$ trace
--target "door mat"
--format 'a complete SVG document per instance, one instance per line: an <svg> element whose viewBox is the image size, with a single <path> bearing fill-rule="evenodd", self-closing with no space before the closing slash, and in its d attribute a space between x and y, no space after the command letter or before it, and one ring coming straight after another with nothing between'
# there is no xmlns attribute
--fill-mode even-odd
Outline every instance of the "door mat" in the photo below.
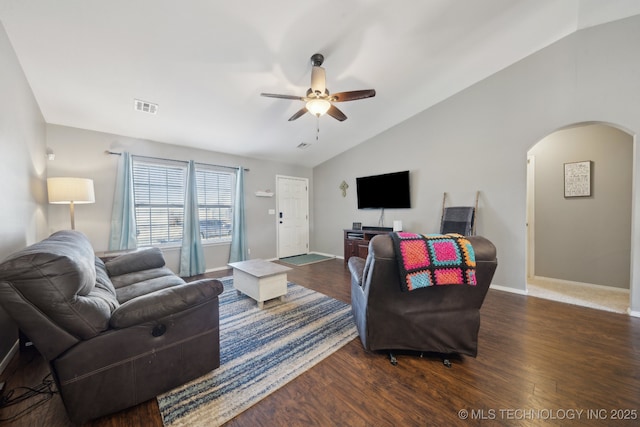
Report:
<svg viewBox="0 0 640 427"><path fill-rule="evenodd" d="M326 256L318 254L305 254L303 255L299 255L290 257L280 258L279 261L289 264L299 266L320 262L336 258L334 257Z"/></svg>

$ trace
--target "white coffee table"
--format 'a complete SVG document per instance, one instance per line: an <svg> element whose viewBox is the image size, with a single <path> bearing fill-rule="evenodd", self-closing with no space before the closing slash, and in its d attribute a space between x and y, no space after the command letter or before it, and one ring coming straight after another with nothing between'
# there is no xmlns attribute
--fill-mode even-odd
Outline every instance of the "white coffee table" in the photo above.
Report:
<svg viewBox="0 0 640 427"><path fill-rule="evenodd" d="M257 301L259 308L263 308L264 301L280 297L282 301L287 291L287 278L286 274L291 268L285 266L260 259L228 263L233 269L233 284L235 289Z"/></svg>

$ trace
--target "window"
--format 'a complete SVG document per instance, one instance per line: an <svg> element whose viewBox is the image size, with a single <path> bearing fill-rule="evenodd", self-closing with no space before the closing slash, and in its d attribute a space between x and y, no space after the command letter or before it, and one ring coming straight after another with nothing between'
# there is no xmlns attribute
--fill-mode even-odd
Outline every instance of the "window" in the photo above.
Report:
<svg viewBox="0 0 640 427"><path fill-rule="evenodd" d="M230 240L232 225L232 185L234 174L211 169L200 168L196 167L196 177L199 209L200 229L201 236L204 240L215 239L219 239Z"/></svg>
<svg viewBox="0 0 640 427"><path fill-rule="evenodd" d="M133 158L133 179L135 214L137 229L138 246L171 245L179 245L182 239L183 230L184 203L186 188L186 164L179 162L148 161ZM201 236L204 241L229 241L231 237L232 221L232 191L234 174L199 165L196 165L196 175L199 209L199 217Z"/></svg>

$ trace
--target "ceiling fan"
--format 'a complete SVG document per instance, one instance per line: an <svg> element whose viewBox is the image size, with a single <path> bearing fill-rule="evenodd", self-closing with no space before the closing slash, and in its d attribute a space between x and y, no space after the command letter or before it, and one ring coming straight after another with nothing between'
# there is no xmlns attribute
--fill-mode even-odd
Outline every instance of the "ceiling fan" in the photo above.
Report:
<svg viewBox="0 0 640 427"><path fill-rule="evenodd" d="M283 95L279 94L261 93L261 96L285 99L305 101L305 106L289 118L289 122L295 120L308 112L319 117L326 114L340 121L346 120L347 116L332 103L337 102L341 102L350 101L374 97L376 93L374 89L352 91L330 94L326 86L326 81L325 70L322 66L324 59L324 55L317 53L311 57L312 70L311 77L311 86L307 91L306 96Z"/></svg>

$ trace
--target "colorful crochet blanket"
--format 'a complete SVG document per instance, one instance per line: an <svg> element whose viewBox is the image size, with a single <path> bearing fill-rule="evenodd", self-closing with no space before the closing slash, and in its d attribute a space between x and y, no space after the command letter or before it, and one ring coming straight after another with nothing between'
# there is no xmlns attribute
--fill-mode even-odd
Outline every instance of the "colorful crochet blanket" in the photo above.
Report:
<svg viewBox="0 0 640 427"><path fill-rule="evenodd" d="M403 232L390 233L393 242L400 273L402 291L410 291L436 285L454 285L459 284L476 285L475 266L476 268L475 255L471 243L460 234L429 234L425 235Z"/></svg>

